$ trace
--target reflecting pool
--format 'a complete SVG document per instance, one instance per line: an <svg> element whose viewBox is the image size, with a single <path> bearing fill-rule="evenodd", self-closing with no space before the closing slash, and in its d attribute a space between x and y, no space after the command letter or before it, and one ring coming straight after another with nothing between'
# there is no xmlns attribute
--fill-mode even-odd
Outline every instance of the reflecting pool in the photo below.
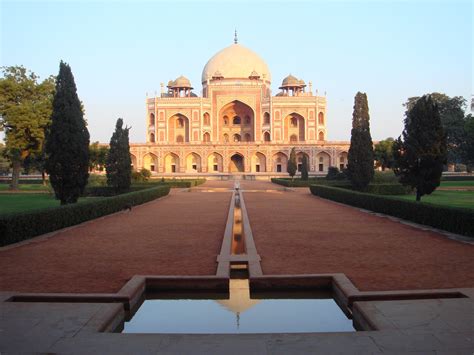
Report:
<svg viewBox="0 0 474 355"><path fill-rule="evenodd" d="M350 332L355 331L351 320L347 318L332 298L318 298L330 296L326 293L280 293L250 294L248 280L238 280L230 280L229 299L149 299L145 301L130 321L125 323L123 333L193 333L197 334L214 333L293 333L316 332Z"/></svg>

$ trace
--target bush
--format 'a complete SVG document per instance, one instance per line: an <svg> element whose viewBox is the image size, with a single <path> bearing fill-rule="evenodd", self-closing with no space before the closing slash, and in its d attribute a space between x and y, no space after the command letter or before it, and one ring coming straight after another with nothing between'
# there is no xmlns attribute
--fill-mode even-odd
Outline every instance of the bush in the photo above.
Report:
<svg viewBox="0 0 474 355"><path fill-rule="evenodd" d="M378 184L388 184L386 183L395 184L399 184L398 178L392 170L388 170L386 171L376 171L375 170L373 179L371 183Z"/></svg>
<svg viewBox="0 0 474 355"><path fill-rule="evenodd" d="M132 183L135 182L144 182L148 181L151 176L151 172L147 169L143 168L139 171L132 171L131 180L132 178Z"/></svg>
<svg viewBox="0 0 474 355"><path fill-rule="evenodd" d="M331 180L327 180L323 177L319 178L312 178L305 181L303 180L296 180L292 181L291 179L285 178L272 178L271 180L273 183L288 187L308 187L314 184L318 184L336 186L344 186L349 187L350 185L347 181L337 180L338 181Z"/></svg>
<svg viewBox="0 0 474 355"><path fill-rule="evenodd" d="M474 237L474 212L468 209L438 206L422 202L399 200L393 198L364 193L333 187L318 185L312 185L310 188L312 194L320 197L376 212L382 213L429 226L464 235Z"/></svg>
<svg viewBox="0 0 474 355"><path fill-rule="evenodd" d="M367 192L372 194L381 195L403 195L408 194L412 192L412 190L410 186L404 186L398 183L392 183L390 184L370 184L367 188Z"/></svg>
<svg viewBox="0 0 474 355"><path fill-rule="evenodd" d="M341 171L341 173L337 167L329 167L328 170L326 177L327 180L343 180L347 179L347 175L345 171Z"/></svg>
<svg viewBox="0 0 474 355"><path fill-rule="evenodd" d="M76 204L71 204L35 211L0 215L0 246L3 246L31 238L35 236L54 231L63 228L82 223L89 220L120 211L131 206L142 204L168 194L170 189L168 186L159 186L106 198L99 200L87 201Z"/></svg>
<svg viewBox="0 0 474 355"><path fill-rule="evenodd" d="M441 181L474 181L474 176L443 176L441 179Z"/></svg>

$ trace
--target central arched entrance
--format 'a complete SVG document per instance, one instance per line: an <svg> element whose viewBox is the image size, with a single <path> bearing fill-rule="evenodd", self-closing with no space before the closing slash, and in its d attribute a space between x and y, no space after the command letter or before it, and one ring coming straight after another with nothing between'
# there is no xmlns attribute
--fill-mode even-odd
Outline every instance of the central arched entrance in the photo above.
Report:
<svg viewBox="0 0 474 355"><path fill-rule="evenodd" d="M229 164L229 171L232 172L244 172L244 157L241 155L237 153L233 155L232 154Z"/></svg>

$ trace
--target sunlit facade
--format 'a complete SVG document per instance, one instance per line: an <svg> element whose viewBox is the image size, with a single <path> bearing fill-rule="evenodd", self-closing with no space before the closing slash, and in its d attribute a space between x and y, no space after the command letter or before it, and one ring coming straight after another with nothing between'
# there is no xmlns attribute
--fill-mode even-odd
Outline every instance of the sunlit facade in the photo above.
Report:
<svg viewBox="0 0 474 355"><path fill-rule="evenodd" d="M146 144L131 144L132 163L136 169L145 168L156 174L254 174L263 176L285 174L290 150L296 148L299 168L304 154L308 157L311 174L325 174L329 166L344 167L347 163L348 142L327 142L327 114L326 97L313 94L312 85L290 74L283 79L278 93L273 97L270 86L272 78L267 64L254 52L239 44L235 40L234 44L221 50L208 61L201 74L202 96L196 95L190 82L184 75L161 86L160 96L146 98L146 116L147 138Z"/></svg>

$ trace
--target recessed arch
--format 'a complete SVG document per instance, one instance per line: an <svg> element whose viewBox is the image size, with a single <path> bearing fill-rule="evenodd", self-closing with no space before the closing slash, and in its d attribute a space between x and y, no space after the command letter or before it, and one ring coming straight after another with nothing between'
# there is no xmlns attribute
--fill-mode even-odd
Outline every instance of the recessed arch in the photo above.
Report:
<svg viewBox="0 0 474 355"><path fill-rule="evenodd" d="M208 172L211 173L223 172L223 159L222 155L216 152L214 152L209 155L207 159L208 163Z"/></svg>
<svg viewBox="0 0 474 355"><path fill-rule="evenodd" d="M289 141L287 140L294 142L295 140L292 141L291 139L293 136L293 140L296 136L296 142L305 141L305 118L301 115L295 112L293 112L285 117L283 122L284 128L284 140Z"/></svg>
<svg viewBox="0 0 474 355"><path fill-rule="evenodd" d="M271 140L271 136L269 132L267 131L265 132L264 132L263 136L263 140L266 142L270 142Z"/></svg>
<svg viewBox="0 0 474 355"><path fill-rule="evenodd" d="M264 125L270 125L270 114L267 112L265 112L264 115Z"/></svg>
<svg viewBox="0 0 474 355"><path fill-rule="evenodd" d="M178 155L174 153L170 152L165 155L164 160L165 172L168 173L177 173L179 172L180 160Z"/></svg>
<svg viewBox="0 0 474 355"><path fill-rule="evenodd" d="M194 152L190 153L186 156L186 172L197 173L195 172L200 172L202 171L201 162L201 156L198 154Z"/></svg>
<svg viewBox="0 0 474 355"><path fill-rule="evenodd" d="M324 141L325 135L324 137L324 132L322 131L321 130L318 134L318 140L320 141Z"/></svg>
<svg viewBox="0 0 474 355"><path fill-rule="evenodd" d="M318 117L318 123L319 125L323 125L325 124L324 121L324 114L323 112L319 112Z"/></svg>
<svg viewBox="0 0 474 355"><path fill-rule="evenodd" d="M182 135L182 142L189 142L190 132L190 128L189 119L185 116L178 113L168 118L168 142L172 143L173 142L178 142L178 137Z"/></svg>
<svg viewBox="0 0 474 355"><path fill-rule="evenodd" d="M229 172L244 172L244 166L245 168L244 161L244 156L240 153L235 153L230 157L229 164Z"/></svg>
<svg viewBox="0 0 474 355"><path fill-rule="evenodd" d="M144 155L142 160L143 162L143 167L148 170L152 172L158 171L157 170L158 162L158 158L155 154L151 153L148 153Z"/></svg>
<svg viewBox="0 0 474 355"><path fill-rule="evenodd" d="M343 170L347 167L348 159L348 153L345 151L341 152L340 152L338 156L338 166L339 170Z"/></svg>
<svg viewBox="0 0 474 355"><path fill-rule="evenodd" d="M150 143L154 143L156 142L155 135L154 133L150 133L149 135L149 139Z"/></svg>
<svg viewBox="0 0 474 355"><path fill-rule="evenodd" d="M134 154L130 153L130 157L131 161L132 170L137 170L137 158Z"/></svg>
<svg viewBox="0 0 474 355"><path fill-rule="evenodd" d="M297 171L300 172L302 171L303 161L304 157L306 157L307 161L308 172L310 169L310 161L309 156L307 153L303 152L299 152L296 154L297 166Z"/></svg>
<svg viewBox="0 0 474 355"><path fill-rule="evenodd" d="M317 171L320 172L327 172L331 161L330 154L324 151L317 153L316 158L316 163Z"/></svg>
<svg viewBox="0 0 474 355"><path fill-rule="evenodd" d="M203 142L208 143L210 142L210 134L209 132L205 132L203 135Z"/></svg>
<svg viewBox="0 0 474 355"><path fill-rule="evenodd" d="M251 160L251 171L254 172L266 172L266 157L263 153L259 152L257 152L252 155Z"/></svg>
<svg viewBox="0 0 474 355"><path fill-rule="evenodd" d="M253 109L248 105L238 100L234 100L224 105L219 111L218 118L219 116L219 125L221 128L221 133L220 137L221 143L224 139L224 134L227 134L231 141L234 141L233 137L236 133L245 140L245 135L248 133L253 141L255 136L254 127L254 120L255 114Z"/></svg>
<svg viewBox="0 0 474 355"><path fill-rule="evenodd" d="M206 126L210 126L210 117L209 113L205 112L203 116L203 125Z"/></svg>
<svg viewBox="0 0 474 355"><path fill-rule="evenodd" d="M278 153L273 154L272 159L273 167L273 171L276 172L286 172L287 168L288 157L285 153L281 152L276 152Z"/></svg>
<svg viewBox="0 0 474 355"><path fill-rule="evenodd" d="M154 126L155 124L155 115L154 113L150 113L149 118L149 124L150 126Z"/></svg>

